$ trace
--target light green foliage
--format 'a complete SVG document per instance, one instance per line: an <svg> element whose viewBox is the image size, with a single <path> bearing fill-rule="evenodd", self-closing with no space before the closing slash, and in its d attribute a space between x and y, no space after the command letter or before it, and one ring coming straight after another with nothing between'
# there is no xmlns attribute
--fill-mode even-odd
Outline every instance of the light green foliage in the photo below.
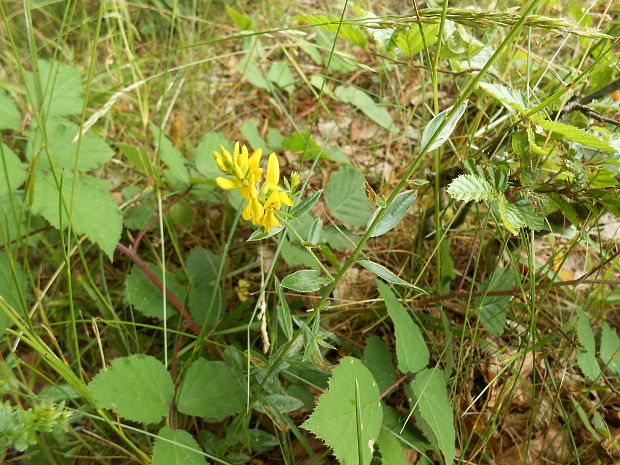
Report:
<svg viewBox="0 0 620 465"><path fill-rule="evenodd" d="M512 297L508 295L492 296L482 295L476 299L475 307L479 309L480 320L484 328L491 333L499 335L504 331L509 303ZM511 289L515 283L515 276L514 271L510 268L502 268L498 266L494 270L490 278L485 282L479 285L478 292L483 293L494 291L498 291Z"/></svg>
<svg viewBox="0 0 620 465"><path fill-rule="evenodd" d="M309 251L293 244L286 239L283 238L281 250L282 257L286 263L288 265L292 267L302 265L319 271L319 266L317 262Z"/></svg>
<svg viewBox="0 0 620 465"><path fill-rule="evenodd" d="M424 339L418 327L407 313L392 291L389 286L377 280L379 291L385 302L388 313L394 324L396 341L396 352L399 370L405 373L415 373L426 367L429 361L430 356Z"/></svg>
<svg viewBox="0 0 620 465"><path fill-rule="evenodd" d="M294 89L296 81L295 76L291 70L289 65L283 61L275 61L271 65L267 74L267 78L272 82L282 89L290 92Z"/></svg>
<svg viewBox="0 0 620 465"><path fill-rule="evenodd" d="M534 119L535 123L548 132L550 132L553 137L560 140L565 140L575 142L590 147L607 152L614 152L615 150L605 141L593 134L589 133L584 130L568 124L542 119Z"/></svg>
<svg viewBox="0 0 620 465"><path fill-rule="evenodd" d="M378 385L379 389L381 393L385 392L396 380L396 373L392 359L392 353L383 340L377 336L373 335L367 339L363 358L363 363L371 372Z"/></svg>
<svg viewBox="0 0 620 465"><path fill-rule="evenodd" d="M439 24L421 24L422 33L420 30L420 26L416 24L404 30L400 30L394 33L392 40L395 46L405 54L409 58L413 57L424 50L424 40L427 46L430 46L436 43L438 39ZM423 40L422 34L424 34L424 38Z"/></svg>
<svg viewBox="0 0 620 465"><path fill-rule="evenodd" d="M39 441L38 435L42 433L63 433L69 426L68 420L72 414L64 408L64 403L57 404L42 402L27 410L5 403L0 403L0 452L11 446L20 452L26 451L31 446Z"/></svg>
<svg viewBox="0 0 620 465"><path fill-rule="evenodd" d="M26 72L25 81L29 98L33 99L31 105L38 111L43 110L48 117L55 116L77 115L82 112L84 96L79 69L58 62L45 60L38 60L39 74L37 75L31 72ZM35 82L40 78L42 97L40 101Z"/></svg>
<svg viewBox="0 0 620 465"><path fill-rule="evenodd" d="M544 216L535 211L533 207L531 207L527 201L523 200L513 203L509 202L504 195L498 195L497 204L499 213L504 225L512 234L516 235L522 227L527 227L535 231L542 229L544 222Z"/></svg>
<svg viewBox="0 0 620 465"><path fill-rule="evenodd" d="M7 146L4 143L0 142L0 198L13 192L27 179L27 173L26 166L22 163L14 152Z"/></svg>
<svg viewBox="0 0 620 465"><path fill-rule="evenodd" d="M320 276L317 270L300 270L289 275L282 280L282 287L300 292L311 292L319 290L323 286L328 285L331 281L329 278Z"/></svg>
<svg viewBox="0 0 620 465"><path fill-rule="evenodd" d="M0 245L17 240L19 236L25 229L26 216L22 210L25 206L25 196L23 191L17 191L4 196L0 196Z"/></svg>
<svg viewBox="0 0 620 465"><path fill-rule="evenodd" d="M615 330L608 323L604 322L602 326L600 345L600 357L604 364L606 365L607 369L620 376L620 338Z"/></svg>
<svg viewBox="0 0 620 465"><path fill-rule="evenodd" d="M326 444L332 448L335 456L343 465L369 464L373 454L372 444L376 442L380 431L382 419L382 411L379 399L379 389L371 373L359 360L352 357L344 357L333 371L328 390L323 393L316 408L311 416L302 426L324 440ZM359 388L361 430L362 436L361 445L363 452L363 461L358 456L355 389L356 381Z"/></svg>
<svg viewBox="0 0 620 465"><path fill-rule="evenodd" d="M527 107L527 106L520 91L506 87L502 85L483 82L478 86L501 102L512 112L515 110L520 111L524 111Z"/></svg>
<svg viewBox="0 0 620 465"><path fill-rule="evenodd" d="M21 313L22 307L21 298L26 292L26 277L19 263L15 262L15 256L12 260L6 252L0 250L0 297L4 300L4 304ZM0 306L0 337L4 332L5 328L11 326L9 317ZM11 264L13 261L13 267Z"/></svg>
<svg viewBox="0 0 620 465"><path fill-rule="evenodd" d="M107 369L101 370L90 383L88 387L99 405L104 408L112 409L126 419L147 424L159 422L168 412L174 393L174 388L171 377L162 363L153 357L139 354L116 358Z"/></svg>
<svg viewBox="0 0 620 465"><path fill-rule="evenodd" d="M581 347L577 350L577 362L582 371L590 380L595 380L601 376L601 370L595 355L596 351L596 345L593 331L587 314L583 310L577 309L577 335L579 343Z"/></svg>
<svg viewBox="0 0 620 465"><path fill-rule="evenodd" d="M181 430L174 430L165 425L157 434L162 438L157 438L153 450L153 454L152 465L208 465L197 441L187 431Z"/></svg>
<svg viewBox="0 0 620 465"><path fill-rule="evenodd" d="M467 107L468 101L464 101L458 108L438 134L432 143L426 149L427 153L438 148L446 142L456 127L460 119L463 115ZM423 150L429 143L434 133L437 131L453 108L453 106L451 106L436 115L425 127L423 131L420 146Z"/></svg>
<svg viewBox="0 0 620 465"><path fill-rule="evenodd" d="M400 222L417 197L417 191L408 190L397 195L389 206L385 207L386 210L380 221L372 232L370 237L378 237L394 229ZM384 207L379 207L373 214L368 221L367 228L368 229L378 214Z"/></svg>
<svg viewBox="0 0 620 465"><path fill-rule="evenodd" d="M135 309L147 317L163 319L163 299L162 292L145 274L141 269L134 265L131 270L126 279L125 286L125 297L128 303L132 305ZM185 289L171 273L167 271L166 278L166 287L179 299L183 301L186 293ZM162 272L160 268L153 264L147 264L149 268L158 279L162 282ZM173 307L168 299L167 319L174 313Z"/></svg>
<svg viewBox="0 0 620 465"><path fill-rule="evenodd" d="M348 24L337 24L341 22L338 17L323 15L301 15L296 17L298 21L307 23L317 25L333 33L338 33L340 38L341 37L348 40L353 43L362 47L366 45L367 40L367 36L362 27Z"/></svg>
<svg viewBox="0 0 620 465"><path fill-rule="evenodd" d="M39 173L36 180L32 208L33 213L42 215L49 223L57 229L65 229L68 224L67 210L71 212L71 222L73 230L78 234L86 234L92 242L97 243L110 259L119 240L122 228L122 217L117 204L107 192L100 187L101 183L97 179L84 175L79 175L75 182L75 189L73 193L73 205L71 209L72 189L73 180L70 175L66 175L60 179L62 187L62 201L59 200L60 192L51 174Z"/></svg>
<svg viewBox="0 0 620 465"><path fill-rule="evenodd" d="M223 417L237 413L244 408L246 399L245 390L232 368L223 362L215 361L208 361L201 358L193 362L185 375L178 394L177 407L180 412L189 415L198 416L209 419Z"/></svg>
<svg viewBox="0 0 620 465"><path fill-rule="evenodd" d="M351 226L362 226L366 224L371 214L369 203L364 191L364 178L359 171L352 167L346 166L341 168L331 176L324 194L325 201L332 215L339 220Z"/></svg>
<svg viewBox="0 0 620 465"><path fill-rule="evenodd" d="M151 123L150 127L155 147L160 158L165 163L167 167L164 171L164 175L167 181L177 188L181 188L189 183L189 172L185 164L185 159L183 155L163 133L157 126Z"/></svg>
<svg viewBox="0 0 620 465"><path fill-rule="evenodd" d="M226 10L231 19L232 19L240 30L251 30L253 27L252 20L247 16L243 14L228 4L226 4Z"/></svg>
<svg viewBox="0 0 620 465"><path fill-rule="evenodd" d="M240 130L242 134L248 142L250 153L254 150L258 148L262 148L266 152L265 155L268 153L268 148L266 142L260 134L258 126L258 121L255 119L249 119L241 126Z"/></svg>
<svg viewBox="0 0 620 465"><path fill-rule="evenodd" d="M109 161L114 152L103 139L90 131L82 135L81 139L78 143L79 126L72 122L62 118L51 118L46 125L46 138L44 138L40 128L35 128L29 143L27 154L32 159L36 159L37 168L48 169L54 168L58 174L63 169L73 173L74 165L79 171L92 170L97 168ZM79 154L77 150L79 145Z"/></svg>
<svg viewBox="0 0 620 465"><path fill-rule="evenodd" d="M395 284L411 288L419 291L424 292L423 290L400 278L395 274L383 266L370 260L358 260L357 262L362 266L375 274L386 281Z"/></svg>
<svg viewBox="0 0 620 465"><path fill-rule="evenodd" d="M409 463L406 459L402 445L398 439L393 435L391 431L383 427L378 439L378 444L382 459L381 462L382 465L408 465Z"/></svg>
<svg viewBox="0 0 620 465"><path fill-rule="evenodd" d="M0 90L0 129L19 129L21 122L21 115L15 103L6 95L4 91Z"/></svg>
<svg viewBox="0 0 620 465"><path fill-rule="evenodd" d="M386 109L380 106L365 92L358 88L351 86L338 86L333 95L343 102L351 104L360 110L373 121L382 127L390 131L395 129L393 121Z"/></svg>
<svg viewBox="0 0 620 465"><path fill-rule="evenodd" d="M447 188L447 192L455 199L461 201L479 201L489 199L497 195L493 185L485 178L472 174L462 174L453 180Z"/></svg>
<svg viewBox="0 0 620 465"><path fill-rule="evenodd" d="M427 369L417 374L411 386L421 416L430 427L435 437L436 442L444 457L445 464L452 464L454 459L455 451L455 431L453 421L453 411L447 395L443 372L437 368Z"/></svg>

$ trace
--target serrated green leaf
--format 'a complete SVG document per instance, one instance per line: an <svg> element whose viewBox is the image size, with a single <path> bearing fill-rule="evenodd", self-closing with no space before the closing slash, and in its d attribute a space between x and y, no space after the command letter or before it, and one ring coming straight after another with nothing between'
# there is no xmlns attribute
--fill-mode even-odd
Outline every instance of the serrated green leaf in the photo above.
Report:
<svg viewBox="0 0 620 465"><path fill-rule="evenodd" d="M380 392L385 392L396 380L396 371L393 364L392 357L392 353L383 340L377 336L373 335L367 339L363 357L363 363L371 372L378 385Z"/></svg>
<svg viewBox="0 0 620 465"><path fill-rule="evenodd" d="M373 446L379 435L382 419L382 412L378 387L370 372L361 361L352 357L344 357L333 371L328 390L323 393L316 408L311 416L302 426L324 440L327 445L333 449L334 454L341 464L358 464L369 465L373 455ZM355 386L357 381L359 400L358 408L360 412L362 458L358 457Z"/></svg>
<svg viewBox="0 0 620 465"><path fill-rule="evenodd" d="M38 60L39 73L38 76L40 80L43 100L39 101L35 83L36 75L31 72L27 72L25 76L25 80L28 96L35 101L30 103L34 108L38 109L44 106L47 117L54 116L76 115L82 112L84 97L80 73L77 68L54 61L42 60Z"/></svg>
<svg viewBox="0 0 620 465"><path fill-rule="evenodd" d="M122 217L118 205L111 196L97 185L97 180L81 174L75 182L74 198L71 221L72 227L76 233L88 235L89 239L100 246L110 259L121 236L122 226ZM65 176L62 180L62 196L64 203L60 201L60 191L51 175L40 173L36 178L32 208L33 213L42 215L49 223L57 229L65 229L68 223L65 207L69 209L71 199L72 183L72 176Z"/></svg>
<svg viewBox="0 0 620 465"><path fill-rule="evenodd" d="M409 465L410 463L407 459L404 453L403 447L399 440L387 428L382 428L378 440L378 444L381 455L381 465Z"/></svg>
<svg viewBox="0 0 620 465"><path fill-rule="evenodd" d="M567 124L548 120L542 119L534 122L546 131L551 133L552 137L559 140L566 140L607 152L614 152L615 150L605 141L593 134L587 132L582 129Z"/></svg>
<svg viewBox="0 0 620 465"><path fill-rule="evenodd" d="M439 24L422 24L422 31L424 35L424 40L423 40L419 25L416 24L409 27L408 29L399 31L391 37L395 46L403 52L409 58L413 57L424 50L424 41L426 41L427 46L433 45L438 39Z"/></svg>
<svg viewBox="0 0 620 465"><path fill-rule="evenodd" d="M410 190L401 193L396 196L391 204L387 207L385 212L379 223L375 228L369 237L378 237L388 232L396 227L400 222L417 197L417 191ZM372 215L367 224L367 229L372 223L382 209L383 208L378 208Z"/></svg>
<svg viewBox="0 0 620 465"><path fill-rule="evenodd" d="M174 387L170 375L162 363L153 357L139 354L116 358L107 369L101 370L89 384L89 389L101 407L117 411L122 418L147 424L159 422L169 411L169 406L173 399Z"/></svg>
<svg viewBox="0 0 620 465"><path fill-rule="evenodd" d="M587 315L583 310L577 309L577 335L581 348L577 348L577 363L584 374L591 380L596 380L601 374L601 370L595 356L596 350L595 338Z"/></svg>
<svg viewBox="0 0 620 465"><path fill-rule="evenodd" d="M130 304L139 312L148 317L162 319L164 318L163 311L162 292L146 275L141 269L134 265L131 270L126 279L125 286L125 297ZM170 272L166 272L166 287L182 302L185 300L186 292L184 288ZM161 282L162 280L162 270L154 264L147 263L148 267ZM174 314L172 305L168 299L167 318Z"/></svg>
<svg viewBox="0 0 620 465"><path fill-rule="evenodd" d="M476 201L485 200L494 197L496 194L495 190L491 183L487 181L487 179L471 174L461 174L450 183L447 189L447 191L454 199L462 201Z"/></svg>
<svg viewBox="0 0 620 465"><path fill-rule="evenodd" d="M6 95L4 91L0 90L0 129L18 129L21 124L21 115L14 101Z"/></svg>
<svg viewBox="0 0 620 465"><path fill-rule="evenodd" d="M193 157L196 168L205 176L209 179L212 179L222 175L213 156L213 151L219 152L221 144L228 152L232 152L234 145L233 143L217 132L208 132L203 136L199 145L194 152Z"/></svg>
<svg viewBox="0 0 620 465"><path fill-rule="evenodd" d="M468 102L466 99L459 107L426 150L426 152L431 152L445 143L453 132L460 119L463 115L467 106ZM454 106L451 106L438 114L426 125L423 131L420 145L423 149L430 141L435 132L436 132L452 110Z"/></svg>
<svg viewBox="0 0 620 465"><path fill-rule="evenodd" d="M183 430L173 430L169 427L165 425L158 433L159 438L156 439L153 451L152 465L207 465L207 461L198 444L191 434Z"/></svg>
<svg viewBox="0 0 620 465"><path fill-rule="evenodd" d="M435 437L437 443L444 457L445 464L452 464L454 459L455 451L455 433L452 407L448 398L443 373L440 369L436 368L427 369L417 374L414 380L411 384L412 391L416 398L417 403L421 416L430 427Z"/></svg>
<svg viewBox="0 0 620 465"><path fill-rule="evenodd" d="M56 170L64 169L73 171L75 165L79 171L93 170L99 167L111 159L114 153L105 140L90 131L84 134L79 142L79 153L77 152L78 144L76 138L79 134L80 127L73 122L60 118L52 118L47 121L46 127L47 133L47 139L43 140L42 131L36 128L29 142L27 153L30 160L36 157L38 168L51 169L51 165L48 158L48 152L53 161L53 165Z"/></svg>
<svg viewBox="0 0 620 465"><path fill-rule="evenodd" d="M364 178L360 172L352 167L346 166L341 168L336 172L331 175L324 195L326 204L334 217L346 224L353 226L361 226L366 224L371 214L370 205L364 191Z"/></svg>
<svg viewBox="0 0 620 465"><path fill-rule="evenodd" d="M185 164L185 159L183 155L163 133L160 128L151 123L150 128L153 138L153 142L161 160L166 164L167 168L163 173L166 178L174 187L183 187L190 182L189 172Z"/></svg>
<svg viewBox="0 0 620 465"><path fill-rule="evenodd" d="M15 261L15 257L13 257L14 269L14 273L11 265L11 261L8 255L4 251L0 251L0 298L2 298L5 304L19 312L22 310L21 300L20 295L26 294L26 276L23 271L21 265ZM12 326L10 319L0 307L0 336L4 335L4 330L8 327Z"/></svg>
<svg viewBox="0 0 620 465"><path fill-rule="evenodd" d="M300 292L312 292L317 291L322 287L329 284L332 281L326 277L321 277L317 270L300 270L289 275L283 279L281 283L282 287Z"/></svg>
<svg viewBox="0 0 620 465"><path fill-rule="evenodd" d="M600 357L606 367L620 377L620 338L617 333L607 322L603 322L602 327L600 345Z"/></svg>
<svg viewBox="0 0 620 465"><path fill-rule="evenodd" d="M408 282L403 280L389 270L383 266L370 260L358 260L357 263L375 274L386 281L395 284L400 285L414 289L418 291L426 293L426 292L414 285Z"/></svg>
<svg viewBox="0 0 620 465"><path fill-rule="evenodd" d="M337 24L341 22L338 17L323 15L301 15L296 17L297 20L303 23L307 23L317 25L321 25L320 27L333 33L338 33L339 36L359 46L364 47L367 41L367 37L363 29L359 26L347 24Z"/></svg>
<svg viewBox="0 0 620 465"><path fill-rule="evenodd" d="M525 223L521 217L520 211L517 206L506 199L504 195L500 195L497 204L501 220L508 231L514 235L518 235L521 228L525 226Z"/></svg>
<svg viewBox="0 0 620 465"><path fill-rule="evenodd" d="M27 173L26 166L22 163L18 157L8 146L1 142L0 143L0 198L8 195L16 190L27 178Z"/></svg>
<svg viewBox="0 0 620 465"><path fill-rule="evenodd" d="M520 91L506 87L502 85L483 82L484 83L479 83L479 87L494 97L511 110L524 111L527 107L527 106Z"/></svg>
<svg viewBox="0 0 620 465"><path fill-rule="evenodd" d="M185 375L178 394L177 405L179 412L189 415L207 418L218 418L234 414L242 410L245 405L246 391L233 371L226 363L219 361L208 361L199 357L190 367Z"/></svg>
<svg viewBox="0 0 620 465"><path fill-rule="evenodd" d="M385 302L388 313L394 324L396 340L396 351L399 370L404 373L415 373L426 367L429 361L429 352L423 337L418 327L407 313L399 301L389 287L381 281L377 281L379 291Z"/></svg>
<svg viewBox="0 0 620 465"><path fill-rule="evenodd" d="M386 129L391 131L395 129L395 128L392 118L387 110L376 103L367 93L362 90L352 86L338 86L333 94L340 100L345 103L348 103L356 107L377 124Z"/></svg>

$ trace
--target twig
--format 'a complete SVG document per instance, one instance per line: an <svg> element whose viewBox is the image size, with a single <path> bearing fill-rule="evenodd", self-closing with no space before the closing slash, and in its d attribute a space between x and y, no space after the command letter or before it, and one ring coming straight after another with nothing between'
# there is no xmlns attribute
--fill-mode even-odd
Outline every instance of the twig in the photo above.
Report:
<svg viewBox="0 0 620 465"><path fill-rule="evenodd" d="M175 295L168 288L164 289L162 282L152 271L144 261L139 256L133 248L128 247L121 243L117 244L117 248L122 254L126 256L137 266L141 269L152 283L156 285L159 289L165 293L168 299L190 327L195 334L200 334L200 326L194 320L190 313L185 309L183 305Z"/></svg>

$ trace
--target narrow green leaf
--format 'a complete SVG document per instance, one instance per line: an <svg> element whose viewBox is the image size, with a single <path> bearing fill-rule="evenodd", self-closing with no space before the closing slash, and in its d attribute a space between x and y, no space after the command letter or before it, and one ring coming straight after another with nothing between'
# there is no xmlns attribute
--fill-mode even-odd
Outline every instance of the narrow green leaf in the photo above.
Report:
<svg viewBox="0 0 620 465"><path fill-rule="evenodd" d="M311 292L319 290L323 286L327 285L332 281L328 278L319 276L318 270L300 270L289 275L282 280L282 287L300 292Z"/></svg>
<svg viewBox="0 0 620 465"><path fill-rule="evenodd" d="M157 434L162 438L157 438L153 450L153 454L152 465L207 465L207 462L196 440L187 431L181 430L173 430L169 427L165 425Z"/></svg>
<svg viewBox="0 0 620 465"><path fill-rule="evenodd" d="M366 224L371 214L370 205L364 191L364 178L358 170L349 166L344 166L330 176L325 193L325 201L331 213L339 220L346 224L353 226L361 226Z"/></svg>
<svg viewBox="0 0 620 465"><path fill-rule="evenodd" d="M26 277L19 263L14 262L15 270L15 274L13 274L9 256L4 251L0 251L0 296L4 301L5 304L11 307L20 313L22 309L20 294L23 295L26 293ZM6 328L11 326L11 320L0 307L0 336L2 336Z"/></svg>
<svg viewBox="0 0 620 465"><path fill-rule="evenodd" d="M231 19L232 19L240 30L244 31L251 30L253 26L252 21L249 17L243 14L228 4L226 4L226 10Z"/></svg>
<svg viewBox="0 0 620 465"><path fill-rule="evenodd" d="M444 464L452 464L454 460L455 450L455 433L452 407L448 398L443 373L440 369L436 368L427 369L417 374L414 380L411 384L412 390L417 400L417 406L422 417L430 427L435 437L437 443L444 457Z"/></svg>
<svg viewBox="0 0 620 465"><path fill-rule="evenodd" d="M298 218L302 216L306 213L310 211L319 199L322 194L323 190L318 190L312 194L312 195L300 202L290 209L289 215L295 218Z"/></svg>
<svg viewBox="0 0 620 465"><path fill-rule="evenodd" d="M321 397L318 405L311 416L302 426L324 440L327 445L332 448L335 456L342 464L351 464L358 463L359 456L357 438L357 426L359 422L362 439L360 446L364 448L363 459L363 464L368 465L373 455L373 446L379 435L382 419L382 412L378 387L370 372L359 360L352 357L346 357L341 360L339 365L333 370L328 389ZM356 402L355 387L357 381L359 401ZM356 408L360 413L357 419Z"/></svg>
<svg viewBox="0 0 620 465"><path fill-rule="evenodd" d="M359 260L356 262L365 268L374 273L381 278L390 283L405 286L418 291L422 292L426 294L427 293L423 290L406 281L403 280L389 270L383 266L370 260Z"/></svg>
<svg viewBox="0 0 620 465"><path fill-rule="evenodd" d="M417 191L409 190L401 193L396 196L391 204L387 208L381 220L369 237L378 237L388 232L396 227L400 222L417 197ZM378 208L368 221L367 230L382 209L383 208Z"/></svg>
<svg viewBox="0 0 620 465"><path fill-rule="evenodd" d="M309 233L308 238L308 242L315 244L319 244L322 234L323 223L320 218L316 218L311 227Z"/></svg>
<svg viewBox="0 0 620 465"><path fill-rule="evenodd" d="M591 380L596 380L601 374L601 370L595 355L596 351L596 347L594 335L588 316L583 310L577 309L577 335L581 348L577 349L577 363L584 374Z"/></svg>
<svg viewBox="0 0 620 465"><path fill-rule="evenodd" d="M210 361L200 358L193 362L184 377L178 394L177 405L179 412L189 415L207 418L217 418L235 414L243 409L245 405L245 389L231 368L222 361Z"/></svg>
<svg viewBox="0 0 620 465"><path fill-rule="evenodd" d="M108 368L99 372L89 385L89 389L101 407L111 409L118 412L123 418L147 424L159 422L168 412L174 393L174 387L170 376L163 364L153 357L137 354L115 359Z"/></svg>
<svg viewBox="0 0 620 465"><path fill-rule="evenodd" d="M292 339L294 334L290 309L287 302L280 283L276 278L275 285L279 300L280 304L277 306L276 315L278 323L284 334L288 340Z"/></svg>
<svg viewBox="0 0 620 465"><path fill-rule="evenodd" d="M427 152L434 150L442 145L446 142L454 130L457 124L464 113L468 103L466 99L458 108L457 110L439 133L433 142L427 149ZM427 145L433 135L441 125L452 109L452 106L438 114L427 124L423 131L420 145L423 149Z"/></svg>
<svg viewBox="0 0 620 465"><path fill-rule="evenodd" d="M396 340L396 351L399 370L404 373L415 373L426 367L429 361L429 352L423 337L418 327L407 313L399 301L389 287L381 281L377 281L379 291L385 302L388 313L394 324Z"/></svg>

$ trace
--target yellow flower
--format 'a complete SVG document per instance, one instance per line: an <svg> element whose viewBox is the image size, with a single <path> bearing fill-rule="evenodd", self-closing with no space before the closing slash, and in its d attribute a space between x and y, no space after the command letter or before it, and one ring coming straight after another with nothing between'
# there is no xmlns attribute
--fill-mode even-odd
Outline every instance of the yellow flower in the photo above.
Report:
<svg viewBox="0 0 620 465"><path fill-rule="evenodd" d="M280 224L274 212L281 209L282 204L290 206L294 205L293 201L288 197L287 193L274 191L271 194L264 205L264 212L261 223L263 225L265 233L268 233L271 227L279 227Z"/></svg>
<svg viewBox="0 0 620 465"><path fill-rule="evenodd" d="M262 190L264 194L270 191L276 191L280 188L278 187L279 177L279 162L276 154L272 152L269 157L267 170L265 182Z"/></svg>

